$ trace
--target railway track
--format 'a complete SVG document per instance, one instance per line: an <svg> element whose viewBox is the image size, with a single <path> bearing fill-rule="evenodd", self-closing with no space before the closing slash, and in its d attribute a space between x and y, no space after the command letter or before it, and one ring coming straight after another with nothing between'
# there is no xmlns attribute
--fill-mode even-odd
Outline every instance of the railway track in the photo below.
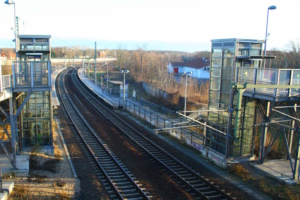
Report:
<svg viewBox="0 0 300 200"><path fill-rule="evenodd" d="M183 163L174 156L169 153L164 149L149 139L145 137L130 125L120 118L116 113L109 109L94 96L92 92L91 92L82 85L78 79L77 73L72 73L72 79L74 84L75 84L82 95L98 112L101 115L109 120L113 124L121 131L142 151L148 154L165 168L171 175L175 181L195 199L234 199L230 194L225 191L221 189L216 185L203 177L199 174Z"/></svg>
<svg viewBox="0 0 300 200"><path fill-rule="evenodd" d="M89 153L93 161L92 165L96 165L97 168L101 171L101 175L97 175L103 179L100 181L107 183L105 187L111 199L149 199L152 197L148 194L147 196L145 189L141 189L139 183L133 179L131 174L122 164L111 151L102 139L100 138L78 110L73 101L70 97L64 83L64 77L68 70L66 70L60 77L58 90L61 102L74 126L77 131L80 138L84 147Z"/></svg>

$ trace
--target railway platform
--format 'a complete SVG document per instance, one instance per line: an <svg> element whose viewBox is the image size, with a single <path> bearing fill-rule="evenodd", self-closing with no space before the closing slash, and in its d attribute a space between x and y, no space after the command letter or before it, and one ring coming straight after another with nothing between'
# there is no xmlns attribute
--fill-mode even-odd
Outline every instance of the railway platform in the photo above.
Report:
<svg viewBox="0 0 300 200"><path fill-rule="evenodd" d="M118 108L120 105L120 97L117 95L113 95L106 92L101 88L99 86L95 85L95 83L86 77L83 72L83 68L80 68L78 71L78 75L81 81L92 91L99 97L108 104L114 108Z"/></svg>
<svg viewBox="0 0 300 200"><path fill-rule="evenodd" d="M258 170L262 173L281 182L292 185L297 184L297 180L296 182L293 178L293 175L291 169L290 161L286 159L279 159L281 160L275 159L277 160L267 160L262 164L252 164L253 167L257 170Z"/></svg>
<svg viewBox="0 0 300 200"><path fill-rule="evenodd" d="M63 69L56 70L53 72L52 72L51 76L51 80L52 96L52 106L55 107L59 106L60 105L59 100L58 100L56 91L55 86L55 82L58 75L60 73L67 68L61 68Z"/></svg>

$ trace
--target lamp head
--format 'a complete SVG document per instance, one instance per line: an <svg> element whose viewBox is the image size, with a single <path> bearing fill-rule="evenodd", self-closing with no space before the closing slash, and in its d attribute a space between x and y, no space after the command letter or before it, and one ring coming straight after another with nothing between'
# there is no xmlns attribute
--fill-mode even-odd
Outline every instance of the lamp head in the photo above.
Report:
<svg viewBox="0 0 300 200"><path fill-rule="evenodd" d="M119 72L124 73L129 73L129 70L122 70Z"/></svg>
<svg viewBox="0 0 300 200"><path fill-rule="evenodd" d="M191 71L189 72L185 72L181 75L184 76L189 76L193 74L193 72Z"/></svg>
<svg viewBox="0 0 300 200"><path fill-rule="evenodd" d="M14 2L10 0L6 0L4 3L9 5L14 4L16 4Z"/></svg>
<svg viewBox="0 0 300 200"><path fill-rule="evenodd" d="M267 8L270 10L275 10L277 7L275 5L273 5Z"/></svg>

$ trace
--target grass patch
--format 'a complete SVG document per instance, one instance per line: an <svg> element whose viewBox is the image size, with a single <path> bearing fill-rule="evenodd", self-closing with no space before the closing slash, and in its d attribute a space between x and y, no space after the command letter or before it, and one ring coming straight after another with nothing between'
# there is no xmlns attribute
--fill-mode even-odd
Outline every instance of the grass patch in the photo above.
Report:
<svg viewBox="0 0 300 200"><path fill-rule="evenodd" d="M30 199L32 198L27 189L25 186L14 186L14 188L11 194L9 195L8 200L21 200Z"/></svg>
<svg viewBox="0 0 300 200"><path fill-rule="evenodd" d="M288 185L284 183L280 183L277 181L268 181L265 179L260 179L258 180L252 177L249 171L244 167L240 164L235 164L229 167L229 172L234 174L243 179L243 181L247 182L258 188L263 192L271 196L276 199L291 200L296 200L300 199L300 189L299 185Z"/></svg>

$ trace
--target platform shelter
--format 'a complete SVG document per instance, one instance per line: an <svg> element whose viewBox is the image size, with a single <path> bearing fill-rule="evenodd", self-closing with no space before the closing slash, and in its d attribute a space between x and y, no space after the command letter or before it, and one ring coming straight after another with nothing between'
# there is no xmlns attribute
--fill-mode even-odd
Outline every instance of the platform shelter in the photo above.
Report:
<svg viewBox="0 0 300 200"><path fill-rule="evenodd" d="M8 130L2 125L3 129L6 134L7 142L11 143L11 154L8 149L6 144L2 146L6 154L14 168L16 167L16 154L22 152L22 147L40 145L49 154L53 154L52 123L51 82L51 47L50 42L51 36L47 35L18 35L17 40L17 58L12 67L11 87L8 89L11 90L11 97L5 99L1 102L2 120L10 123L10 130ZM2 82L2 85L8 85ZM8 100L8 103L3 102Z"/></svg>
<svg viewBox="0 0 300 200"><path fill-rule="evenodd" d="M300 99L300 70L298 69L274 68L265 67L267 62L276 58L273 56L267 56L263 55L264 40L234 39L222 39L212 40L210 78L209 103L209 108L206 131L205 146L217 154L219 159L234 160L236 162L253 159L254 155L254 149L258 149L259 160L262 164L275 143L278 149L278 145L283 151L282 157L289 159L294 178L298 180L299 178L299 114L297 103ZM255 136L259 136L259 141L255 142ZM281 138L281 142L277 141Z"/></svg>

